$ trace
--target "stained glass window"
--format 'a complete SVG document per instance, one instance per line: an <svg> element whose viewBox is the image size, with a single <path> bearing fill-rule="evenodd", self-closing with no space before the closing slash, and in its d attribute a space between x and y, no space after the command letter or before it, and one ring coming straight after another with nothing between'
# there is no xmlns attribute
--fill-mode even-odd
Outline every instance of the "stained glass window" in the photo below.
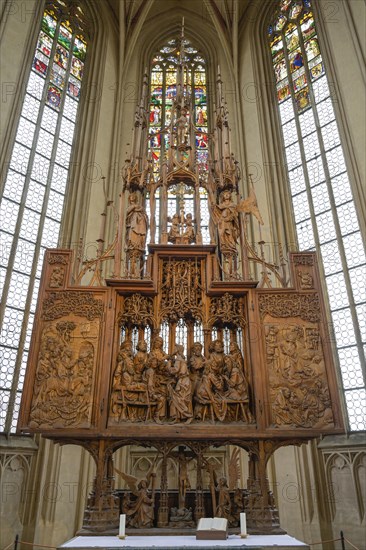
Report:
<svg viewBox="0 0 366 550"><path fill-rule="evenodd" d="M326 282L335 337L346 400L350 430L366 430L365 350L366 266L365 252L333 106L333 99L325 71L325 64L321 54L316 26L310 1L290 1L282 0L268 29L268 33L276 86L278 106L282 127L290 190L294 211L299 246L300 250L316 250L321 260Z"/></svg>
<svg viewBox="0 0 366 550"><path fill-rule="evenodd" d="M172 111L173 101L177 93L177 69L181 60L180 43L179 39L172 39L153 57L150 78L148 146L149 155L153 162L153 169L156 182L161 175L161 167L169 148L176 145L176 130L172 123ZM190 110L186 114L187 121L192 119L194 126L194 149L201 177L205 177L208 170L208 122L206 76L205 61L201 54L187 39L183 39L184 47L183 61L184 65L184 95L191 98ZM184 200L184 211L195 216L194 201L200 200L202 244L210 244L210 239L208 227L208 202L207 191L200 187L199 196L195 198L193 188L186 186L182 197L180 187L176 186L169 188L168 199L168 218L172 218L174 214L179 213L180 201ZM156 235L152 235L152 242L159 239L160 229L159 192L156 197ZM172 223L168 222L168 231ZM149 215L149 204L147 210Z"/></svg>
<svg viewBox="0 0 366 550"><path fill-rule="evenodd" d="M83 10L76 5L56 1L47 3L37 41L13 148L0 205L1 230L0 279L1 310L0 373L0 430L8 433L15 431L37 299L44 251L46 247L56 247L58 243L71 154L87 48Z"/></svg>

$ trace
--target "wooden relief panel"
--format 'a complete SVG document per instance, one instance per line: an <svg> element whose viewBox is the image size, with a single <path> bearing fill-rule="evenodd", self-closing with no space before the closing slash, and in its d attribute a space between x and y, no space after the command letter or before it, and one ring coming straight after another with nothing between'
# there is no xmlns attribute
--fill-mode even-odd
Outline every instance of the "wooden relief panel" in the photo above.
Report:
<svg viewBox="0 0 366 550"><path fill-rule="evenodd" d="M319 299L318 295L314 293L308 294L288 293L284 294L261 295L259 300L264 332L265 358L267 374L270 416L272 425L277 428L305 428L309 429L332 428L334 424L331 399L326 369L326 360L321 339L319 322L321 317Z"/></svg>
<svg viewBox="0 0 366 550"><path fill-rule="evenodd" d="M96 369L101 356L100 346L103 327L104 305L103 296L97 296L98 292L79 290L46 293L42 305L39 337L32 350L28 383L32 389L27 395L29 415L26 423L31 429L42 430L77 428L90 428L93 423L92 413L96 390ZM50 275L52 281L53 270Z"/></svg>

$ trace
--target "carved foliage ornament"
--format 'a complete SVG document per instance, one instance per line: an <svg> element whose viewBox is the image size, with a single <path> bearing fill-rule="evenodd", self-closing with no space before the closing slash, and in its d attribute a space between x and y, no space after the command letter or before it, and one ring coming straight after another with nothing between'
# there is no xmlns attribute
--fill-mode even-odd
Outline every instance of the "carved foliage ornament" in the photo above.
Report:
<svg viewBox="0 0 366 550"><path fill-rule="evenodd" d="M263 294L259 296L259 309L262 320L267 314L273 317L299 317L306 321L315 322L320 321L320 304L318 294L313 293L300 295L296 293L288 293L284 294Z"/></svg>
<svg viewBox="0 0 366 550"><path fill-rule="evenodd" d="M43 301L43 308L42 317L44 321L50 321L67 315L73 313L76 315L84 317L89 320L92 320L98 317L101 317L103 313L103 301L95 299L93 293L89 292L67 291L48 294L50 296Z"/></svg>
<svg viewBox="0 0 366 550"><path fill-rule="evenodd" d="M167 261L163 263L163 267L161 309L161 319L169 319L174 320L184 317L189 314L197 318L202 318L202 291L201 268L201 262L190 260L179 260L175 261Z"/></svg>
<svg viewBox="0 0 366 550"><path fill-rule="evenodd" d="M124 304L123 312L120 312L118 319L119 326L129 323L138 326L145 326L149 323L153 323L153 299L151 298L145 297L137 293L125 299Z"/></svg>
<svg viewBox="0 0 366 550"><path fill-rule="evenodd" d="M293 258L294 264L297 265L311 266L314 265L314 256L312 255L295 255Z"/></svg>
<svg viewBox="0 0 366 550"><path fill-rule="evenodd" d="M64 255L60 254L51 254L49 257L48 262L50 265L57 264L67 265L68 263L68 257Z"/></svg>
<svg viewBox="0 0 366 550"><path fill-rule="evenodd" d="M212 298L210 308L210 324L212 325L217 323L224 324L230 324L236 326L245 326L246 322L244 307L243 298L237 298L226 292L223 297L216 298Z"/></svg>

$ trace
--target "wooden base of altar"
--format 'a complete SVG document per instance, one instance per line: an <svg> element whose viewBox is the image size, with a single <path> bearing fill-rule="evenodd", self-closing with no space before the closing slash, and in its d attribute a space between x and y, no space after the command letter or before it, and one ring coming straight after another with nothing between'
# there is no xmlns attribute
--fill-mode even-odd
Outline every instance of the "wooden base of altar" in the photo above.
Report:
<svg viewBox="0 0 366 550"><path fill-rule="evenodd" d="M196 540L195 534L180 536L174 535L164 536L162 535L154 537L148 536L128 536L123 541L116 536L78 536L59 546L57 550L109 550L113 548L126 548L132 550L147 550L151 548L162 550L177 550L186 549L193 550L224 548L228 550L241 548L247 550L251 549L254 550L270 550L276 548L276 550L311 550L307 544L287 535L249 535L245 540L238 535L229 535L228 539L224 540ZM161 531L157 529L151 531Z"/></svg>

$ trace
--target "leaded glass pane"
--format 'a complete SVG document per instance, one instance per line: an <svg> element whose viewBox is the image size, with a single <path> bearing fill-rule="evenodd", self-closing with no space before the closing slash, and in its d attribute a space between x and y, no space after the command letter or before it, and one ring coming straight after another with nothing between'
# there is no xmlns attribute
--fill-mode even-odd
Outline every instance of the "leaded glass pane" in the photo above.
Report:
<svg viewBox="0 0 366 550"><path fill-rule="evenodd" d="M332 209L331 208L327 187L325 183L312 188L311 191L315 215L328 210Z"/></svg>
<svg viewBox="0 0 366 550"><path fill-rule="evenodd" d="M351 313L349 308L341 310L332 312L332 318L333 328L338 348L339 347L347 346L356 344L356 342Z"/></svg>
<svg viewBox="0 0 366 550"><path fill-rule="evenodd" d="M326 281L327 283L329 302L331 310L334 310L346 307L348 306L348 300L347 289L343 273L338 273L328 277Z"/></svg>
<svg viewBox="0 0 366 550"><path fill-rule="evenodd" d="M339 221L341 231L342 235L346 235L350 233L355 231L358 227L358 223L357 216L355 208L353 201L342 205L337 208L337 213Z"/></svg>
<svg viewBox="0 0 366 550"><path fill-rule="evenodd" d="M336 232L333 220L332 212L328 211L315 217L318 230L319 237L319 241L321 244L332 240L336 238Z"/></svg>
<svg viewBox="0 0 366 550"><path fill-rule="evenodd" d="M345 253L348 267L350 268L359 265L364 264L366 259L365 258L364 245L360 231L356 233L345 237L344 237L343 241L345 249Z"/></svg>
<svg viewBox="0 0 366 550"><path fill-rule="evenodd" d="M343 382L345 389L348 389L362 386L363 384L362 372L358 350L356 346L339 349L339 352L338 352Z"/></svg>
<svg viewBox="0 0 366 550"><path fill-rule="evenodd" d="M4 197L11 199L16 202L20 203L24 187L25 177L9 169L8 173L4 188Z"/></svg>
<svg viewBox="0 0 366 550"><path fill-rule="evenodd" d="M312 226L311 220L306 220L297 225L297 233L299 246L300 250L312 250L315 246L315 241Z"/></svg>
<svg viewBox="0 0 366 550"><path fill-rule="evenodd" d="M362 266L349 270L349 274L354 298L356 304L360 302L366 301L366 265L362 265Z"/></svg>
<svg viewBox="0 0 366 550"><path fill-rule="evenodd" d="M14 233L15 227L17 222L19 207L19 205L7 199L3 198L0 205L0 216L2 227L7 229L6 230L11 233Z"/></svg>
<svg viewBox="0 0 366 550"><path fill-rule="evenodd" d="M21 143L31 148L36 126L31 122L21 117L19 122L18 129L16 136L17 142Z"/></svg>
<svg viewBox="0 0 366 550"><path fill-rule="evenodd" d="M354 390L346 391L345 395L346 399L350 426L351 430L366 430L366 392L363 388L362 390Z"/></svg>

